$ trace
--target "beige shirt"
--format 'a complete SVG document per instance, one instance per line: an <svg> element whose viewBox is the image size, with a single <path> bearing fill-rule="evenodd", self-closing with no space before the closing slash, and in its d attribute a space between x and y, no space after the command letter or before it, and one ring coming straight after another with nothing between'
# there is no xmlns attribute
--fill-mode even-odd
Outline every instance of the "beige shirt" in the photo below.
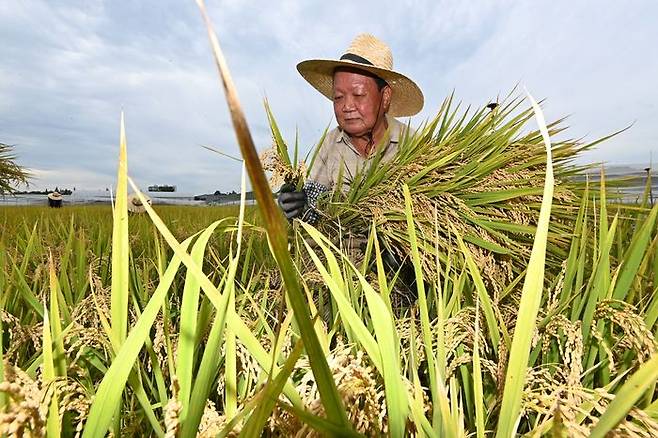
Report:
<svg viewBox="0 0 658 438"><path fill-rule="evenodd" d="M348 135L338 126L327 133L314 161L309 178L313 182L319 184L330 190L334 188L338 182L341 166L343 167L343 191L347 189L357 172L370 166L377 152L373 152L369 157L363 157L352 143ZM382 160L387 161L394 156L398 149L398 143L407 126L392 117L386 116L388 125L387 136L379 147L384 148Z"/></svg>

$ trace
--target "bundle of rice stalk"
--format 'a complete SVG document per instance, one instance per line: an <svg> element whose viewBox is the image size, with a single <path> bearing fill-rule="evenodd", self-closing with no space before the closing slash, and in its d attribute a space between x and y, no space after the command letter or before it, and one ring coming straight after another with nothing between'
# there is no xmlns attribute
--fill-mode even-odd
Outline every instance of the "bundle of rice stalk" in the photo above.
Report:
<svg viewBox="0 0 658 438"><path fill-rule="evenodd" d="M338 187L317 204L324 218L318 226L328 235L346 235L366 236L374 221L381 244L402 260L410 253L411 246L406 219L403 186L407 185L411 195L413 214L424 271L428 279L436 278L437 256L443 260L456 246L454 229L466 241L494 290L523 271L527 265L539 212L545 175L546 155L540 132L527 126L533 115L530 105L523 107L525 100L513 97L499 105L492 104L475 111L462 111L451 96L445 100L436 116L414 133L405 136L400 140L398 153L388 161L384 161L381 153L375 155L370 166L347 181L348 189ZM592 166L578 166L573 161L577 155L600 141L587 144L574 140L556 141L552 150L556 182L548 246L547 267L557 267L565 257L584 184L584 178L574 178ZM560 119L548 126L551 138L563 130Z"/></svg>

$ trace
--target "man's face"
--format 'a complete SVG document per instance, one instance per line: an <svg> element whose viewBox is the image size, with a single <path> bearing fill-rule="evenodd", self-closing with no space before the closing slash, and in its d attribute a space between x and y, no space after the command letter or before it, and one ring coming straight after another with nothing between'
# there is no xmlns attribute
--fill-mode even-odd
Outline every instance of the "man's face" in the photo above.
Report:
<svg viewBox="0 0 658 438"><path fill-rule="evenodd" d="M372 131L376 124L381 121L388 107L388 98L384 97L387 87L380 91L377 86L375 79L353 71L338 71L334 73L333 89L334 97L333 102L335 116L340 127L351 136L362 136Z"/></svg>

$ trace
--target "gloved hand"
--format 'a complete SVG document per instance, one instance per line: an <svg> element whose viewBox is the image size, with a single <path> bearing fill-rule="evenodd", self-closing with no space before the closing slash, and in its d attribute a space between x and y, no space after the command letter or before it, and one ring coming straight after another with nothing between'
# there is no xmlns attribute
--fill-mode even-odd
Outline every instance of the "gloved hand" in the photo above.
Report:
<svg viewBox="0 0 658 438"><path fill-rule="evenodd" d="M287 219L291 220L302 215L307 205L307 197L305 191L295 191L295 186L291 184L284 184L279 191L278 202L279 205Z"/></svg>

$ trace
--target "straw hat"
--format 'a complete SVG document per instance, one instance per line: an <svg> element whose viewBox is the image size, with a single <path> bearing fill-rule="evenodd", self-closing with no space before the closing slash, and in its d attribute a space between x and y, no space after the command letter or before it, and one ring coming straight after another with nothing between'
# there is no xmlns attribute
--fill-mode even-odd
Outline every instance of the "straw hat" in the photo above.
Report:
<svg viewBox="0 0 658 438"><path fill-rule="evenodd" d="M393 70L393 58L390 48L384 42L369 34L359 34L353 41L339 60L315 59L300 62L297 66L297 70L312 86L329 99L333 101L333 74L337 67L354 67L374 74L387 82L393 91L389 115L402 117L415 115L423 108L424 98L421 90L413 81L404 75Z"/></svg>
<svg viewBox="0 0 658 438"><path fill-rule="evenodd" d="M52 192L47 195L48 199L52 200L53 201L60 201L63 199L62 195L58 192L54 191L56 192Z"/></svg>
<svg viewBox="0 0 658 438"><path fill-rule="evenodd" d="M146 212L146 209L141 201L138 196L134 192L128 196L127 201L127 206L130 213L140 214ZM146 201L150 206L152 203L151 199L145 195L143 195L146 199Z"/></svg>

